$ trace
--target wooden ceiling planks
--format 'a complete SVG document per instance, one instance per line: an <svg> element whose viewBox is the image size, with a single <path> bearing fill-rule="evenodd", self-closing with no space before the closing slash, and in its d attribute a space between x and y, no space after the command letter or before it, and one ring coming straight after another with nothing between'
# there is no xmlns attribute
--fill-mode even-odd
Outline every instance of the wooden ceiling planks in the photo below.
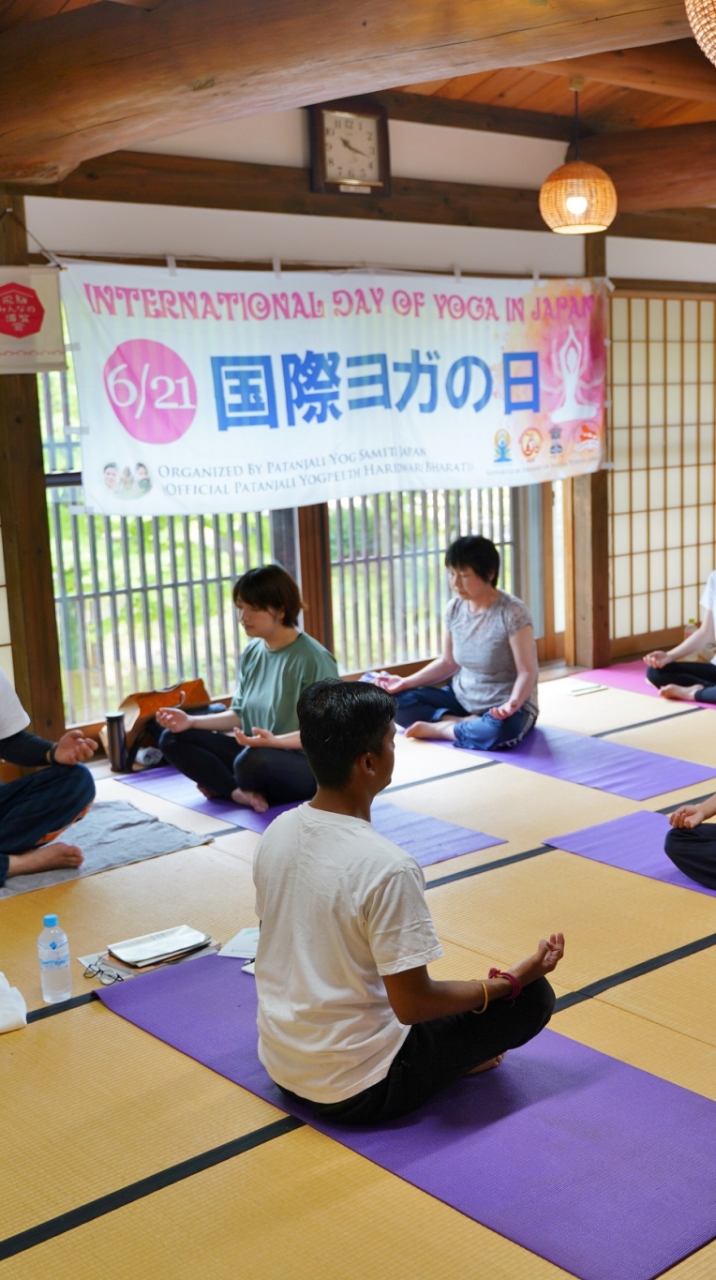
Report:
<svg viewBox="0 0 716 1280"><path fill-rule="evenodd" d="M572 117L574 110L574 95L570 88L568 74L553 74L543 65L539 68L509 68L439 81L404 86L405 91L442 98ZM673 97L669 95L608 84L595 80L586 81L580 96L580 118L591 133L656 128L716 120L716 102Z"/></svg>

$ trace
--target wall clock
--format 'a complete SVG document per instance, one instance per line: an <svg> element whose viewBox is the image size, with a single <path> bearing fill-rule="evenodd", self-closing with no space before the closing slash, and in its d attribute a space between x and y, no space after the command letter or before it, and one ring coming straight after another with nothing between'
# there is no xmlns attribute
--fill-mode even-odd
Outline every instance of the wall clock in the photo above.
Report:
<svg viewBox="0 0 716 1280"><path fill-rule="evenodd" d="M349 196L358 194L384 196L390 194L390 172L387 115L381 104L364 99L314 105L310 109L312 177L312 190Z"/></svg>

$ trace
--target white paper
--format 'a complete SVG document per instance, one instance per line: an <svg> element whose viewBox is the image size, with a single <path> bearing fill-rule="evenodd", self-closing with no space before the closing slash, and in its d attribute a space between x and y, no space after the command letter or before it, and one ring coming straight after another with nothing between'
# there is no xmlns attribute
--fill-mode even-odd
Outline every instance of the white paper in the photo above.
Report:
<svg viewBox="0 0 716 1280"><path fill-rule="evenodd" d="M18 989L10 986L8 981L4 974L0 971L0 1033L8 1032L25 1027L27 1020L26 1002Z"/></svg>
<svg viewBox="0 0 716 1280"><path fill-rule="evenodd" d="M181 925L173 928L107 945L113 957L125 963L137 964L159 960L183 950L198 946L209 942L209 935L185 925Z"/></svg>
<svg viewBox="0 0 716 1280"><path fill-rule="evenodd" d="M259 927L244 928L226 943L218 955L253 960L256 954L260 932Z"/></svg>

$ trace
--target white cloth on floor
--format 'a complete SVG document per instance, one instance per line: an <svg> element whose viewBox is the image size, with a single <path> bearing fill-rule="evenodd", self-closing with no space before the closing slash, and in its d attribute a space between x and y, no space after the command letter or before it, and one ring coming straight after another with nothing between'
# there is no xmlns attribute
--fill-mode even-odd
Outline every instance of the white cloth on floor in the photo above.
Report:
<svg viewBox="0 0 716 1280"><path fill-rule="evenodd" d="M25 1026L27 1022L27 1008L25 1000L17 988L11 987L4 974L0 971L0 1033L16 1030Z"/></svg>

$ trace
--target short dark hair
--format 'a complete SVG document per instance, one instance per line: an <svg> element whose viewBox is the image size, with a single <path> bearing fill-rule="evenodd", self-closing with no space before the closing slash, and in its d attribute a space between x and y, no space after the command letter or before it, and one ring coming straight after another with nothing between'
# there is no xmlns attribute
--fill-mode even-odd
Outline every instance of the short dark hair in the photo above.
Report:
<svg viewBox="0 0 716 1280"><path fill-rule="evenodd" d="M312 770L320 786L337 789L348 783L354 764L358 757L368 752L380 755L384 738L396 711L396 700L376 685L361 681L345 682L334 678L313 683L301 694L297 707L302 746Z"/></svg>
<svg viewBox="0 0 716 1280"><path fill-rule="evenodd" d="M248 570L237 580L232 593L234 603L238 608L242 602L261 610L270 610L283 611L283 625L293 628L297 625L299 614L304 607L298 585L288 572L279 565L271 564Z"/></svg>
<svg viewBox="0 0 716 1280"><path fill-rule="evenodd" d="M482 580L497 587L500 569L500 555L494 543L481 535L467 535L454 540L446 550L445 565L449 568L471 568Z"/></svg>

